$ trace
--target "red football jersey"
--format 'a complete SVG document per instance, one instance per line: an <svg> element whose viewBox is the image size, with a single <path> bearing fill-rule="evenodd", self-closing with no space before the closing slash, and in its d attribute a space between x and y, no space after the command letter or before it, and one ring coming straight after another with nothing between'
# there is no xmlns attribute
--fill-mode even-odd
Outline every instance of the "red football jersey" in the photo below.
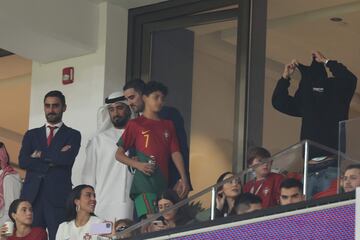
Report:
<svg viewBox="0 0 360 240"><path fill-rule="evenodd" d="M280 174L274 173L269 173L269 175L263 180L256 181L256 179L250 181L245 184L244 188L244 192L249 192L258 196L262 199L262 206L263 208L267 208L273 206L278 205L278 203L280 195L280 187L281 183L284 179L284 176Z"/></svg>
<svg viewBox="0 0 360 240"><path fill-rule="evenodd" d="M6 239L11 240L47 240L47 232L42 228L38 227L34 227L30 230L32 231L27 235L23 237L21 237L11 236Z"/></svg>
<svg viewBox="0 0 360 240"><path fill-rule="evenodd" d="M138 118L130 120L127 124L125 130L118 143L119 147L120 146L126 151L131 148L135 148L137 151L142 153L148 156L154 156L156 162L164 175L168 180L168 161L171 157L171 154L175 152L180 152L177 138L174 126L172 121L162 119L160 120L154 120L146 118L143 116L138 117Z"/></svg>

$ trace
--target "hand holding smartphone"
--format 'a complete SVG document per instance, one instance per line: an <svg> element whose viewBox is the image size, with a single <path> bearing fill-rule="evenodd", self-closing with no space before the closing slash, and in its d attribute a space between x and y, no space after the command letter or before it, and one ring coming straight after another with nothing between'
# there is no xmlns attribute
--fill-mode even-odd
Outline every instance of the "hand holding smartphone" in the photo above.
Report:
<svg viewBox="0 0 360 240"><path fill-rule="evenodd" d="M102 223L95 223L91 224L90 229L90 235L98 235L111 234L112 232L112 223L110 222L106 222Z"/></svg>

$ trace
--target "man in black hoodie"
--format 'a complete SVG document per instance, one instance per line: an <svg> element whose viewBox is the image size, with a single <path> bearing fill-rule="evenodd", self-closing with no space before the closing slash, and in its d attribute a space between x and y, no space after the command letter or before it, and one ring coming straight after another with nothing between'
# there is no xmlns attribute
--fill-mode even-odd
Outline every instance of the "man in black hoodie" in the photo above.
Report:
<svg viewBox="0 0 360 240"><path fill-rule="evenodd" d="M301 135L300 140L308 139L334 149L338 149L339 125L339 121L347 120L351 100L355 91L357 80L356 76L352 73L342 64L336 61L327 59L322 53L316 51L312 53L313 59L310 66L303 65L294 60L290 63L286 65L282 76L279 80L272 96L272 103L275 109L288 115L302 118ZM290 96L288 90L290 83L290 78L297 67L301 74L301 80L294 96ZM323 156L324 152L311 148L310 156L311 158ZM325 67L329 69L334 77L328 77Z"/></svg>

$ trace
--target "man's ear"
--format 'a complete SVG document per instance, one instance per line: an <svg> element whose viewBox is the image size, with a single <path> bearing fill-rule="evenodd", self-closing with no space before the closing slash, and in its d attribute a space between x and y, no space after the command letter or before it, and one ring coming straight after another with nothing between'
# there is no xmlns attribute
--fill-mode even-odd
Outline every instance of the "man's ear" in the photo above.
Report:
<svg viewBox="0 0 360 240"><path fill-rule="evenodd" d="M63 107L62 113L63 112L65 112L67 108L67 107L66 103Z"/></svg>

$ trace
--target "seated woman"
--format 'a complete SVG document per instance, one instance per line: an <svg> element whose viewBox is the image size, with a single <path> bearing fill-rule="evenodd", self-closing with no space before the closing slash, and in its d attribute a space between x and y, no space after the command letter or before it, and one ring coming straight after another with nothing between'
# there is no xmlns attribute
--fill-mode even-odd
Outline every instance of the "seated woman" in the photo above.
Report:
<svg viewBox="0 0 360 240"><path fill-rule="evenodd" d="M226 183L218 188L217 191L216 203L215 216L218 217L223 217L228 216L231 212L234 206L236 198L242 193L242 187L240 179L236 178L235 178L231 181ZM217 183L219 183L227 179L231 178L235 176L235 174L231 172L225 172L218 178Z"/></svg>
<svg viewBox="0 0 360 240"><path fill-rule="evenodd" d="M4 144L0 141L0 226L2 226L6 221L10 221L8 214L10 204L16 199L18 199L20 195L21 185L21 180L18 174L10 165L10 161L9 156Z"/></svg>
<svg viewBox="0 0 360 240"><path fill-rule="evenodd" d="M159 231L175 227L179 225L183 225L184 224L191 219L189 212L189 206L182 206L181 209L181 215L179 209L174 209L163 214L160 218L156 220L151 223L148 229L149 232ZM175 191L171 189L169 189L159 195L157 202L157 205L159 212L163 212L176 204L181 200Z"/></svg>
<svg viewBox="0 0 360 240"><path fill-rule="evenodd" d="M147 230L151 231L149 232L158 231L171 228L176 227L178 219L177 214L177 209L175 209L162 214L164 215L157 220L152 222ZM163 212L167 209L171 207L180 201L180 199L177 194L174 190L169 189L159 195L157 202L158 211Z"/></svg>
<svg viewBox="0 0 360 240"><path fill-rule="evenodd" d="M94 189L92 186L86 185L78 185L73 189L68 198L66 205L66 222L61 223L58 229L56 236L56 240L75 239L92 239L90 240L99 239L111 239L111 236L105 237L106 236L91 235L90 230L92 224L103 223L104 221L94 215L94 212L96 204L96 199Z"/></svg>
<svg viewBox="0 0 360 240"><path fill-rule="evenodd" d="M27 201L22 199L15 199L11 204L9 208L9 216L11 220L14 224L14 231L12 236L5 237L5 233L6 233L8 229L5 225L0 228L0 239L3 240L47 240L47 235L46 231L42 228L38 227L31 227L33 219L33 213L31 204Z"/></svg>

